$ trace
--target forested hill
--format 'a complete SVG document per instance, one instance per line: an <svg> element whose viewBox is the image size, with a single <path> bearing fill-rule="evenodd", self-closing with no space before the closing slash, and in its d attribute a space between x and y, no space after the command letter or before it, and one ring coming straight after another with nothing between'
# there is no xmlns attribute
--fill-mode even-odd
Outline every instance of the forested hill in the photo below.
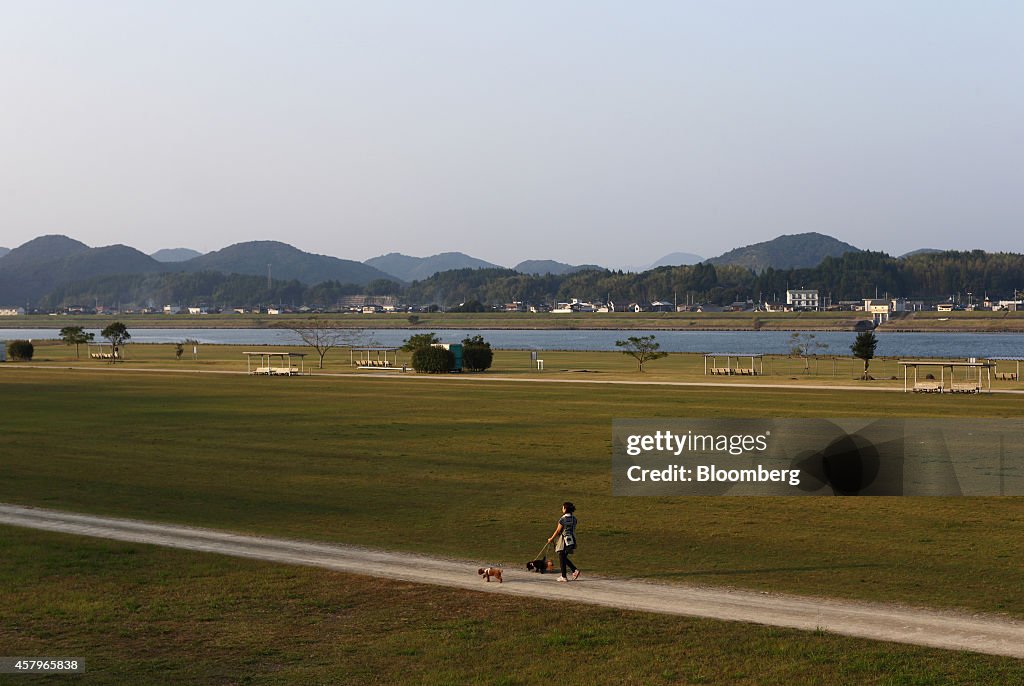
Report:
<svg viewBox="0 0 1024 686"><path fill-rule="evenodd" d="M134 248L122 245L116 245L94 248L63 236L43 236L17 247L0 258L0 304L21 304L27 301L36 301L41 294L48 293L61 284L83 280L100 275L149 273L163 270L165 266Z"/></svg>
<svg viewBox="0 0 1024 686"><path fill-rule="evenodd" d="M400 281L410 281L428 278L437 273L454 269L477 268L493 268L499 266L459 252L448 252L425 257L416 257L395 253L391 253L366 260L364 264L371 266Z"/></svg>
<svg viewBox="0 0 1024 686"><path fill-rule="evenodd" d="M1024 254L975 251L920 254L898 259L879 252L857 252L824 259L817 267L797 269L766 269L758 273L740 266L706 264L659 268L638 274L596 269L566 274L529 275L503 268L450 270L407 285L381 278L364 285L348 284L335 280L311 286L296 280L275 280L268 288L265 276L213 273L156 273L122 276L108 276L72 283L53 290L43 304L49 308L71 303L112 302L162 305L206 302L230 307L270 303L332 305L340 296L356 294L395 295L404 303L451 306L476 300L488 306L517 300L534 303L564 301L574 298L598 301L609 299L620 305L657 300L687 300L724 304L743 299L784 300L786 288L815 288L835 301L873 297L875 293L914 298L944 299L956 293L970 292L1008 299L1024 284Z"/></svg>
<svg viewBox="0 0 1024 686"><path fill-rule="evenodd" d="M769 268L779 269L808 268L818 265L827 257L839 257L848 252L859 252L859 248L829 236L815 232L790 235L783 235L771 240L735 249L706 261L715 265L737 265L759 272Z"/></svg>
<svg viewBox="0 0 1024 686"><path fill-rule="evenodd" d="M272 277L284 280L297 280L308 285L333 280L349 283L366 284L376 279L384 279L393 277L373 267L356 261L305 252L285 243L274 241L250 241L233 245L174 265L175 269L181 271L218 271L228 274L232 273L267 276L268 266Z"/></svg>
<svg viewBox="0 0 1024 686"><path fill-rule="evenodd" d="M620 304L677 299L682 302L688 295L694 300L723 304L746 299L784 299L787 288L816 288L824 295L831 294L833 301L873 297L875 292L904 297L942 299L961 292L986 293L992 297L1009 298L1024 281L1024 255L1015 253L953 252L914 255L900 260L881 252L848 252L839 257L827 257L816 267L796 269L767 269L757 273L741 266L703 263L689 266L663 267L638 274L604 270L588 270L565 275L528 276L507 270L461 270L443 273L404 288L402 294L407 302L453 305L475 299L489 305L511 301L548 302L576 298L600 301L608 299Z"/></svg>

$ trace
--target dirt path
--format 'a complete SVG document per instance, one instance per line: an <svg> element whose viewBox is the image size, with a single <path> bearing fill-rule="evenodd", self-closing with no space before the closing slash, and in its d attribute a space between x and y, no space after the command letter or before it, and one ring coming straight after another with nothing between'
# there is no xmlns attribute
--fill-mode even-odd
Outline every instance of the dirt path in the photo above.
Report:
<svg viewBox="0 0 1024 686"><path fill-rule="evenodd" d="M476 573L478 563L336 545L240 535L221 531L94 516L0 504L0 524L292 564L320 567L345 572L474 590L670 614L696 616L812 630L818 629L857 637L1024 658L1024 623L1000 618L863 603L796 597L754 592L691 587L593 576L585 574L576 582L558 584L556 575L538 575L506 567L504 584L484 583Z"/></svg>
<svg viewBox="0 0 1024 686"><path fill-rule="evenodd" d="M903 386L871 386L804 384L795 384L705 382L626 380L583 378L527 378L502 376L497 373L488 376L470 375L463 376L455 375L444 377L443 381L462 383L490 383L497 382L554 384L592 384L722 388L839 391L896 392L905 393ZM195 370L167 368L100 367L83 367L58 365L28 365L20 363L16 365L0 366L0 369L27 369L96 372L135 372L142 373L250 375L245 371L213 369ZM439 379L434 375L395 372L389 373L371 372L322 372L318 370L309 375L319 377L342 377L388 379L417 379L435 384ZM1024 395L1024 390L1004 389L983 390L983 394L997 394Z"/></svg>

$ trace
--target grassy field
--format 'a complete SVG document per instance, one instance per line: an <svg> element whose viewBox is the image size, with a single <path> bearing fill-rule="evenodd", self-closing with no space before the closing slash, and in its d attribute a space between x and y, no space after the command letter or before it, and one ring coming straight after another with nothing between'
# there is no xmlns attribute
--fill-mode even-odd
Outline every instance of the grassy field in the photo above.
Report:
<svg viewBox="0 0 1024 686"><path fill-rule="evenodd" d="M1017 332L1024 331L1024 311L962 311L947 313L929 311L912 313L904 317L895 319L882 326L880 330L900 331L943 332L967 331L978 332Z"/></svg>
<svg viewBox="0 0 1024 686"><path fill-rule="evenodd" d="M465 684L523 684L555 682L621 684L863 684L1018 683L1024 680L1024 661L855 639L831 635L582 606L569 608L555 603L414 585L334 572L0 527L0 582L6 590L0 608L0 642L6 655L82 657L87 673L67 679L86 684L357 684L380 683ZM9 684L51 683L53 677L11 676ZM568 675L563 669L567 658L573 663Z"/></svg>
<svg viewBox="0 0 1024 686"><path fill-rule="evenodd" d="M591 572L829 596L965 608L1024 616L1024 572L1019 563L1024 506L1021 498L615 498L610 495L611 418L696 417L848 417L853 416L1020 417L1021 396L930 397L828 390L696 388L639 385L486 383L450 377L356 377L255 378L246 376L30 369L0 368L0 403L2 407L0 501L440 554L476 561L520 564L530 557L550 534L563 499L576 501L582 525L578 564Z"/></svg>
<svg viewBox="0 0 1024 686"><path fill-rule="evenodd" d="M466 684L602 683L619 684L1004 684L1024 682L1024 661L743 624L628 612L454 590L144 546L0 527L0 580L6 595L0 606L0 641L5 655L78 657L86 661L86 674L62 679L85 684L355 684L378 683ZM51 683L55 677L9 676L9 684Z"/></svg>
<svg viewBox="0 0 1024 686"><path fill-rule="evenodd" d="M705 374L705 359L701 354L672 353L668 357L648 363L640 375L635 360L619 352L543 351L544 372L537 371L528 351L498 350L495 354L494 366L485 376L539 379L603 380L735 384L850 386L869 388L904 388L903 369L896 358L875 358L870 365L871 381L860 381L863 363L849 356L820 356L804 359L795 356L769 355L756 365L763 376L714 376ZM245 351L255 349L289 350L306 353L306 370L312 373L354 373L365 375L369 372L355 370L350 363L351 355L347 349L339 348L328 352L323 370L317 369L318 357L309 347L265 346L199 345L199 359L192 359L190 346L181 360L175 359L175 349L173 344L132 344L125 347L126 360L113 365L108 361L91 359L83 345L80 359L76 359L74 347L55 341L37 341L33 365L75 367L100 370L119 369L246 372ZM1024 390L1024 383L992 379L992 389ZM737 362L734 357L731 365L750 367L749 357ZM1003 371L1015 371L1015 363L1004 363ZM409 353L400 353L400 363L409 361ZM720 357L718 364L725 367L726 361Z"/></svg>
<svg viewBox="0 0 1024 686"><path fill-rule="evenodd" d="M324 314L318 316L342 327L387 329L391 328L444 329L624 329L647 330L785 330L852 331L862 320L871 319L860 312L800 312L778 313L752 312L674 313L579 313L575 314L527 313L418 313L412 321L408 313L364 315L360 314ZM32 315L3 317L2 328L59 328L70 325L78 325L88 328L102 328L114 320L125 322L131 328L262 328L285 327L295 322L308 319L307 315L224 314L214 315L144 315L123 314L62 316ZM957 331L1024 332L1024 312L957 312L949 313L927 312L912 313L883 325L882 330L905 331Z"/></svg>

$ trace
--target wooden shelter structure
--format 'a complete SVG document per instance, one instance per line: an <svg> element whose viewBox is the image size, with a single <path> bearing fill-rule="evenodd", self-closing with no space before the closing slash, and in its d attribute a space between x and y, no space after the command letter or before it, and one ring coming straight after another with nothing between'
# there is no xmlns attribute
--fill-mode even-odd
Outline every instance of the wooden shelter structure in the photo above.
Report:
<svg viewBox="0 0 1024 686"><path fill-rule="evenodd" d="M404 370L398 363L398 353L401 349L397 347L364 347L350 348L350 361L351 365L361 369L375 369Z"/></svg>
<svg viewBox="0 0 1024 686"><path fill-rule="evenodd" d="M275 376L289 376L305 374L304 363L305 353L269 351L252 352L248 351L243 353L247 358L247 369L249 374ZM293 358L298 358L298 367L293 362ZM254 367L254 357L258 359Z"/></svg>
<svg viewBox="0 0 1024 686"><path fill-rule="evenodd" d="M972 359L965 361L930 360L899 360L904 369L904 392L926 392L979 393L986 389L985 381L987 376L987 391L991 393L992 370L996 365L989 361L979 361ZM934 379L934 373L928 372L933 378L919 379L919 368L927 370L939 369L940 375L939 379ZM914 372L913 386L909 386L909 370L912 366ZM964 372L962 381L957 379L957 369ZM948 380L946 373L949 369Z"/></svg>
<svg viewBox="0 0 1024 686"><path fill-rule="evenodd" d="M763 354L759 353L705 353L704 358L704 374L721 375L763 375ZM750 366L740 366L740 361L750 358ZM725 366L720 368L718 358L725 358ZM711 366L707 365L711 359ZM736 366L732 366L735 359Z"/></svg>
<svg viewBox="0 0 1024 686"><path fill-rule="evenodd" d="M1020 362L1024 361L1024 357L1016 356L998 356L985 358L996 364L993 370L996 380L1009 380L1018 381L1021 379L1020 374ZM998 369L998 362L1016 362L1016 371L1011 372L1007 371L1000 372Z"/></svg>
<svg viewBox="0 0 1024 686"><path fill-rule="evenodd" d="M93 341L87 342L89 357L92 359L97 359L113 361L121 359L120 349L114 346L111 342Z"/></svg>

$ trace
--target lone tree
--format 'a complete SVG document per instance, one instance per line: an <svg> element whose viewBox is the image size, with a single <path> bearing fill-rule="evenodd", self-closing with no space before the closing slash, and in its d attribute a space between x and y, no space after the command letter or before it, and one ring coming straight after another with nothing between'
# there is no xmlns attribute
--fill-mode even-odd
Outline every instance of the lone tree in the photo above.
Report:
<svg viewBox="0 0 1024 686"><path fill-rule="evenodd" d="M828 344L818 341L814 333L793 332L790 336L790 353L803 359L805 373L809 373L809 358L828 348Z"/></svg>
<svg viewBox="0 0 1024 686"><path fill-rule="evenodd" d="M119 350L131 337L125 324L120 322L115 322L105 327L101 332L101 336L109 341L112 346L112 356L111 361L114 362L119 358Z"/></svg>
<svg viewBox="0 0 1024 686"><path fill-rule="evenodd" d="M362 330L345 329L340 328L334 323L314 317L310 320L299 325L289 327L300 339L304 344L313 348L319 356L319 368L322 369L325 356L332 348L353 345L360 335Z"/></svg>
<svg viewBox="0 0 1024 686"><path fill-rule="evenodd" d="M80 345L89 343L94 340L94 334L85 332L82 326L68 326L60 329L59 336L68 345L75 345L76 351L76 359L80 359Z"/></svg>
<svg viewBox="0 0 1024 686"><path fill-rule="evenodd" d="M862 378L866 379L868 375L869 362L874 356L878 341L875 335L872 331L866 331L858 334L850 349L854 357L864 361L864 368Z"/></svg>
<svg viewBox="0 0 1024 686"><path fill-rule="evenodd" d="M656 342L654 334L647 336L632 336L624 340L616 341L616 346L624 349L621 352L636 359L638 363L638 371L643 372L643 363L665 357L669 354L659 350L660 344Z"/></svg>

